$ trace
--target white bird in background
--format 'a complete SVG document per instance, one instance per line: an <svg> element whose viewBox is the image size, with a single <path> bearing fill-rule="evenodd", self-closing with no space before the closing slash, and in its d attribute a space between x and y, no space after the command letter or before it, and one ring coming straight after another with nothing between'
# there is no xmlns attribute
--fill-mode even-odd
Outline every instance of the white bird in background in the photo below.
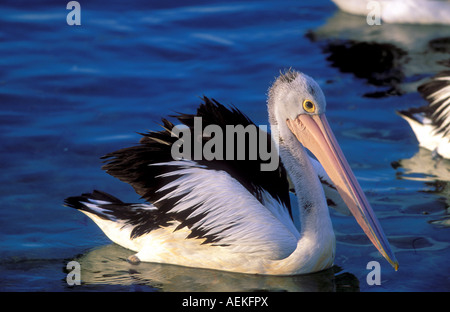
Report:
<svg viewBox="0 0 450 312"><path fill-rule="evenodd" d="M450 1L446 0L365 0L332 0L338 7L341 10L348 13L358 15L367 16L371 14L379 14L382 21L386 23L413 24L441 24L450 25Z"/></svg>
<svg viewBox="0 0 450 312"><path fill-rule="evenodd" d="M333 264L335 253L335 237L323 188L314 165L306 150L310 150L324 167L330 179L363 230L380 253L397 269L398 264L380 225L347 162L325 118L326 101L322 91L316 82L307 75L290 70L277 78L269 91L268 108L272 134L279 134L279 156L282 162L275 171L260 171L261 160L233 160L182 158L174 159L170 151L178 137L174 136L174 125L163 118L164 131L145 133L139 145L122 149L104 156L107 162L104 168L108 173L131 185L148 204L127 204L108 194L99 191L65 199L66 205L80 210L92 219L112 241L138 253L128 258L133 264L142 261L254 274L287 275L310 273L330 268ZM236 108L229 108L205 97L196 115L178 115L176 119L193 130L195 117L201 117L203 126L216 125L223 129L228 125L255 125ZM298 202L296 215L300 220L300 230L295 227L289 197L288 175L293 184ZM271 136L264 132L262 139L271 141ZM212 137L202 137L206 145Z"/></svg>
<svg viewBox="0 0 450 312"><path fill-rule="evenodd" d="M402 118L406 120L411 127L418 141L420 146L425 148L445 158L450 159L450 71L444 71L435 76L432 80L421 85L418 88L419 93L429 102L426 106L399 111L398 113Z"/></svg>

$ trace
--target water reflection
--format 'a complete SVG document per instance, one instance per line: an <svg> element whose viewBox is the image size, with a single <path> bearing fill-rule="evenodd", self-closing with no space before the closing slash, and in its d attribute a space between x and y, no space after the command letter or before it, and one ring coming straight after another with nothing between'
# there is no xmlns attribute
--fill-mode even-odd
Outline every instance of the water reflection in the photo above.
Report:
<svg viewBox="0 0 450 312"><path fill-rule="evenodd" d="M319 44L333 66L338 68L343 72L349 72L360 78L365 78L369 84L377 86L391 86L386 91L365 95L371 97L379 97L392 94L396 95L416 91L417 85L421 83L425 77L446 69L449 65L450 41L450 27L439 25L429 25L383 24L379 26L368 26L365 17L351 15L338 10L325 24L309 32L306 37Z"/></svg>
<svg viewBox="0 0 450 312"><path fill-rule="evenodd" d="M359 291L359 283L356 277L349 273L339 273L340 269L336 267L320 272L306 275L282 277L278 276L267 276L251 275L184 267L164 264L144 263L133 265L127 262L127 257L133 253L115 244L110 244L88 252L75 260L80 263L82 270L82 285L102 284L107 285L145 285L156 291L181 292L228 292L269 291L310 292Z"/></svg>
<svg viewBox="0 0 450 312"><path fill-rule="evenodd" d="M396 174L399 179L422 181L428 189L422 192L433 193L439 196L445 200L444 207L440 209L445 209L444 216L438 219L429 221L432 224L441 227L450 227L450 160L436 156L430 151L420 147L419 150L415 155L410 158L392 162L392 167L397 170Z"/></svg>
<svg viewBox="0 0 450 312"><path fill-rule="evenodd" d="M428 182L441 181L443 182L450 181L450 160L434 156L432 152L420 147L419 150L415 155L410 158L397 161L392 163L393 169L399 169L396 175L400 178ZM442 185L436 185L436 190L442 188Z"/></svg>

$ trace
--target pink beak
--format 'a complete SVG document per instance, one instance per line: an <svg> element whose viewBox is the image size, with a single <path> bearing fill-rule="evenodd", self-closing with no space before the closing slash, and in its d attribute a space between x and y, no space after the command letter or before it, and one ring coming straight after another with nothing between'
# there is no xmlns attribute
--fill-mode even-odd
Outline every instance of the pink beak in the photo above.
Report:
<svg viewBox="0 0 450 312"><path fill-rule="evenodd" d="M313 115L301 114L294 120L287 120L287 124L289 128L305 148L311 151L322 165L336 187L341 196L358 223L374 245L378 250L397 271L399 265L394 254L375 215L339 146L324 114Z"/></svg>

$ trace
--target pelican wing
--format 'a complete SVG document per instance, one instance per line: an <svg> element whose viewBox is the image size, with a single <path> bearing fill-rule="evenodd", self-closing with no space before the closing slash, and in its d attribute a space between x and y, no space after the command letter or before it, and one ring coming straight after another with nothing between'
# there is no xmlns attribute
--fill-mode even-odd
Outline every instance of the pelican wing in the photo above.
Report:
<svg viewBox="0 0 450 312"><path fill-rule="evenodd" d="M180 138L174 134L172 123L163 119L164 131L144 133L139 145L122 149L104 156L107 163L103 168L110 174L132 185L138 194L157 209L143 211L152 216L146 218L141 215L138 220L126 221L135 225L130 235L135 238L151 232L154 228L176 225L175 231L186 228L191 232L186 239L194 238L202 240L202 244L214 244L238 250L260 252L273 258L285 257L295 250L299 234L292 221L288 192L289 188L285 170L282 166L273 171L260 171L261 159L251 160L208 160L174 159L172 153L172 145ZM178 115L177 119L194 133L194 117L202 117L202 128L213 124L225 129L226 125L248 125L253 124L248 118L236 109L229 109L214 101L204 98L204 102L198 110L197 115ZM266 134L268 141L270 136Z"/></svg>
<svg viewBox="0 0 450 312"><path fill-rule="evenodd" d="M102 220L94 219L112 240L125 247L138 251L133 240L162 228L167 228L168 241L178 230L187 229L185 240L194 239L201 245L208 244L225 247L231 252L273 259L283 259L295 250L299 234L286 210L279 201L273 199L268 193L264 194L266 206L262 205L251 193L225 171L210 170L192 161L182 161L154 164L151 166L166 168L167 172L156 179L164 179L171 178L172 182L168 183L158 191L162 195L154 204L125 203L111 195L98 191L66 199L66 205L94 215Z"/></svg>
<svg viewBox="0 0 450 312"><path fill-rule="evenodd" d="M179 224L175 230L187 227L190 231L188 238L203 239L203 244L209 243L215 245L226 246L236 251L256 253L278 259L286 257L295 250L299 234L284 206L265 192L263 196L265 204L264 206L256 197L225 171L208 169L192 161L175 161L167 163L154 164L153 166L174 167L174 170L161 175L160 178L174 178L172 182L168 183L157 192L165 194L153 203L156 207L160 204L165 207L167 201L172 202L176 199L166 212L160 211L166 215L171 215Z"/></svg>
<svg viewBox="0 0 450 312"><path fill-rule="evenodd" d="M153 180L154 177L165 173L165 167L153 167L148 165L159 163L166 163L174 160L172 148L174 143L180 140L179 134L174 133L174 124L167 120L162 119L164 131L144 133L139 145L122 149L103 156L107 163L103 168L110 174L124 182L131 184L139 195L148 201L153 202L158 199L156 193L168 180ZM264 163L258 152L257 158L252 160L222 159L205 160L196 158L192 147L188 159L193 159L200 165L213 170L223 170L232 176L263 204L263 192L269 193L271 197L281 202L292 217L289 195L289 185L286 172L280 160L278 169L270 171L261 171L261 164ZM236 108L229 109L214 100L204 97L203 102L198 109L197 115L182 114L175 116L183 127L188 127L192 133L190 146L194 147L198 139L195 135L194 117L202 118L202 131L211 124L220 127L225 134L227 126L241 125L245 127L252 125L256 127L249 119ZM270 145L271 138L269 134L259 130L258 135L262 135L267 142L266 146ZM227 143L229 138L224 138L223 155L227 154ZM212 138L201 137L201 145ZM261 140L258 140L257 150ZM236 154L236 146L233 147Z"/></svg>
<svg viewBox="0 0 450 312"><path fill-rule="evenodd" d="M435 76L433 79L419 86L418 89L419 93L429 102L429 106L425 109L422 108L426 116L431 119L433 124L437 126L436 133L441 133L445 136L450 135L450 71L443 71Z"/></svg>

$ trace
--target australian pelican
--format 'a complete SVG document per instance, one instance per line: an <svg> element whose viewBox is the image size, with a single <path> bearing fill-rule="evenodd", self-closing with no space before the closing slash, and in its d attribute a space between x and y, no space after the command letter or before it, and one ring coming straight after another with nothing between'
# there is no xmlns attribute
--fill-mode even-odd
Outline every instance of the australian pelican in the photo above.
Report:
<svg viewBox="0 0 450 312"><path fill-rule="evenodd" d="M106 155L104 169L113 176L132 185L136 191L147 203L135 204L125 203L111 195L98 191L66 199L66 205L80 210L92 219L112 241L137 253L128 259L133 263L144 261L255 274L288 275L315 272L332 267L335 254L335 237L317 165L307 154L306 149L310 150L324 167L333 184L328 186L336 189L370 240L396 270L398 264L380 225L347 162L325 118L326 101L322 90L312 78L299 72L289 70L279 76L269 90L268 107L272 137L278 137L277 151L282 163L274 170L260 170L261 159L252 160L198 159L191 157L173 158L172 148L181 135L174 135L175 125L163 118L163 131L144 133L139 145L122 149ZM236 108L229 108L205 97L195 116L182 114L175 117L187 128L192 128L196 117L202 117L202 126L216 125L223 129L228 125L255 125ZM297 213L293 215L289 199L289 176L298 200ZM300 219L300 230L294 225L293 216ZM273 141L265 131L263 140ZM211 136L199 138L206 144Z"/></svg>
<svg viewBox="0 0 450 312"><path fill-rule="evenodd" d="M443 71L435 76L429 81L419 86L418 89L419 93L429 102L428 105L412 108L405 110L399 111L398 114L409 123L418 141L420 146L425 148L445 158L450 159L450 71Z"/></svg>

